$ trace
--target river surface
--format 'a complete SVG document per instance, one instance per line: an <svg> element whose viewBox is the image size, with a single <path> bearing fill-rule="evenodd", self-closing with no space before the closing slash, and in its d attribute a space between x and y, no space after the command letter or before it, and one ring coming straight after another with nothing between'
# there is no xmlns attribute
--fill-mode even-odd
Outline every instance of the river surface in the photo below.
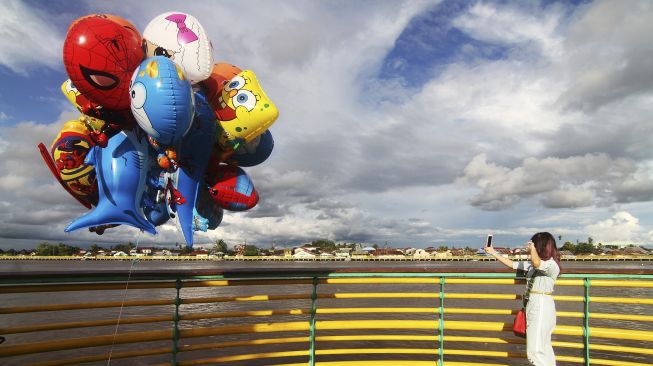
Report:
<svg viewBox="0 0 653 366"><path fill-rule="evenodd" d="M498 262L274 262L206 261L188 262L166 261L6 261L0 261L0 278L5 274L65 272L69 274L102 271L126 275L150 271L167 271L277 269L292 271L303 270L375 270L389 268L410 271L429 270L466 270L472 272L492 271L502 268ZM419 284L325 284L318 286L318 309L391 307L396 308L436 308L440 306L438 298L367 298L349 299L337 298L337 294L360 293L440 293L439 285ZM21 306L131 300L174 299L174 288L158 289L31 293L27 294L0 294L0 308ZM0 314L0 329L34 324L63 323L85 320L122 319L173 314L174 305L147 307L138 306L51 312L33 312L17 314ZM288 337L307 337L307 332L239 334L183 339L181 345L216 343L211 349L180 353L178 360L186 360L252 353L307 350L307 343L294 343L220 348L225 342ZM130 324L38 332L6 334L7 340L0 348L27 342L39 342L141 331L171 329L172 321L162 321L148 324ZM207 302L186 303L180 306L180 314L220 314L233 312L263 310L310 309L311 299L294 300ZM311 295L312 285L241 286L182 288L181 297L189 300L234 296L275 295ZM445 345L445 360L493 363L508 365L526 365L526 360L514 358L478 357L447 355L446 350L490 350L525 353L525 345L459 342L446 341ZM180 328L233 326L282 322L309 322L310 314L289 314L284 315L197 319L181 321ZM25 365L66 358L105 353L117 354L135 349L133 345L117 345L111 346L0 358L1 365ZM317 342L317 351L337 348L368 348L437 349L437 341L381 341L364 339L344 342ZM317 321L342 320L383 320L392 319L406 321L433 320L439 318L436 313L397 313L318 313ZM563 269L578 271L602 270L606 271L643 270L653 273L653 262L562 262ZM446 284L446 294L521 294L524 285L488 285ZM495 300L467 299L463 297L445 299L445 308L516 309L521 306L519 300ZM591 302L591 313L614 313L653 316L653 305L641 304ZM434 336L438 332L428 329L370 330L317 330L317 336L372 334ZM591 287L591 297L653 298L653 288ZM432 360L437 358L437 351L435 355L370 355L318 356L317 361L356 360ZM592 319L589 326L653 331L653 322ZM84 365L147 365L170 362L170 355L162 355L88 363ZM620 353L592 350L591 358L618 360L653 364L652 356L624 352ZM219 365L252 366L305 362L307 357L230 361ZM445 314L444 321L456 320L498 322L512 322L509 315ZM653 348L653 342L617 340L596 337L591 339L592 344L617 344L630 347ZM468 336L514 338L509 334L480 330L476 332L447 330L445 336ZM556 286L556 296L584 296L584 288L575 286ZM556 301L558 312L582 312L582 302ZM556 355L582 357L582 349L556 347ZM558 316L558 325L581 326L582 318ZM580 337L553 335L556 341L583 343ZM171 341L148 343L145 347L157 348L169 346ZM560 361L557 365L578 365Z"/></svg>

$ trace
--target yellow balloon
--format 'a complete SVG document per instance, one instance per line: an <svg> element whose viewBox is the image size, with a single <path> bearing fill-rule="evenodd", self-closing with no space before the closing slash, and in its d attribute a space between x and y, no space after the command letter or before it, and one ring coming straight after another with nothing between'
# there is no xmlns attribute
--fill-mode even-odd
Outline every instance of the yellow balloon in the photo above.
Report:
<svg viewBox="0 0 653 366"><path fill-rule="evenodd" d="M223 132L219 139L220 146L229 146L235 150L241 145L251 141L264 132L275 122L279 114L278 110L263 90L253 71L249 70L244 70L225 83L220 96L213 107Z"/></svg>

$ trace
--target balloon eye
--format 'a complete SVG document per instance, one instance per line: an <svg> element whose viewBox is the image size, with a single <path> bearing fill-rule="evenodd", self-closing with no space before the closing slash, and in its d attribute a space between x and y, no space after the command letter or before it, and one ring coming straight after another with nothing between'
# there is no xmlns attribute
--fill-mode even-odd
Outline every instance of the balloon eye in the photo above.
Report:
<svg viewBox="0 0 653 366"><path fill-rule="evenodd" d="M154 52L154 55L157 56L163 56L169 58L171 57L170 53L164 48L160 47L157 47Z"/></svg>
<svg viewBox="0 0 653 366"><path fill-rule="evenodd" d="M138 109L142 108L146 100L147 95L145 87L142 83L138 82L133 85L130 93L132 98L131 104L133 108Z"/></svg>
<svg viewBox="0 0 653 366"><path fill-rule="evenodd" d="M95 88L102 90L109 90L115 87L119 83L119 79L115 76L107 72L98 70L94 70L89 68L84 67L83 65L79 65L80 70L85 80Z"/></svg>
<svg viewBox="0 0 653 366"><path fill-rule="evenodd" d="M245 107L249 112L255 107L256 103L256 98L253 93L247 90L240 90L237 95L233 97L232 101L234 105L234 108L241 106Z"/></svg>
<svg viewBox="0 0 653 366"><path fill-rule="evenodd" d="M236 76L224 86L224 91L229 92L234 89L238 90L242 88L246 83L245 84L245 79L240 76Z"/></svg>

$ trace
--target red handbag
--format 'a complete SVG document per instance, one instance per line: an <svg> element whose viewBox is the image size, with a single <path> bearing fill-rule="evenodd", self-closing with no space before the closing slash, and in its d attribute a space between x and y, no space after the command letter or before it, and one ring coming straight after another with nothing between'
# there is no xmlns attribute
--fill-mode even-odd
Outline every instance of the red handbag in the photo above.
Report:
<svg viewBox="0 0 653 366"><path fill-rule="evenodd" d="M514 320L513 327L513 333L517 336L524 338L526 338L526 316L525 311L522 307L517 313Z"/></svg>

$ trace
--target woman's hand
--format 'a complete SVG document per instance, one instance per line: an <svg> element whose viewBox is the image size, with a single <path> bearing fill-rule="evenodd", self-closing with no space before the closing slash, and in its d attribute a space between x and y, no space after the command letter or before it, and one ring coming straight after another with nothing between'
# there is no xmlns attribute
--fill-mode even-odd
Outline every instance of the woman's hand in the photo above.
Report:
<svg viewBox="0 0 653 366"><path fill-rule="evenodd" d="M535 268L539 268L541 264L541 260L538 253L536 248L533 242L529 241L527 244L526 248L531 257L531 261L533 265Z"/></svg>

